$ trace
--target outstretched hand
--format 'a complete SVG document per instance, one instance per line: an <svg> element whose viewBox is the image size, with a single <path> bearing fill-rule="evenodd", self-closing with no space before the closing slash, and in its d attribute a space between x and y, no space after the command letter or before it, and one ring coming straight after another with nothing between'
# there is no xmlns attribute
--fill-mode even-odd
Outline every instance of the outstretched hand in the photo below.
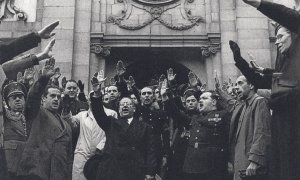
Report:
<svg viewBox="0 0 300 180"><path fill-rule="evenodd" d="M39 61L49 58L52 58L53 56L51 53L53 47L55 43L55 39L52 39L48 44L44 50L40 53L35 56L38 58Z"/></svg>
<svg viewBox="0 0 300 180"><path fill-rule="evenodd" d="M169 82L170 80L170 82L174 80L175 80L176 74L174 74L174 72L172 68L169 68L167 71L167 77Z"/></svg>
<svg viewBox="0 0 300 180"><path fill-rule="evenodd" d="M120 59L117 63L116 68L117 74L118 76L122 76L126 71L126 68L125 68L123 63Z"/></svg>
<svg viewBox="0 0 300 180"><path fill-rule="evenodd" d="M48 39L54 36L56 34L52 32L59 24L59 21L56 21L52 23L44 27L44 28L39 31L38 30L38 34L41 38L42 39Z"/></svg>
<svg viewBox="0 0 300 180"><path fill-rule="evenodd" d="M196 75L191 71L190 71L188 75L189 83L191 87L196 87L198 84L198 80Z"/></svg>
<svg viewBox="0 0 300 180"><path fill-rule="evenodd" d="M52 58L46 61L44 66L42 70L42 76L50 78L55 74L54 66L55 64L55 60L56 59Z"/></svg>

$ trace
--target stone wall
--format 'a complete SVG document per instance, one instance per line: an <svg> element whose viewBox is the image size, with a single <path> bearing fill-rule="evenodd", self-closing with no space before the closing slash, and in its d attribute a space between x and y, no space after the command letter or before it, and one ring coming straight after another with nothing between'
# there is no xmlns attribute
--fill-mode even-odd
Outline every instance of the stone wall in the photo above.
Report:
<svg viewBox="0 0 300 180"><path fill-rule="evenodd" d="M275 50L273 43L269 38L274 36L273 29L270 25L268 19L261 14L254 8L248 6L240 0L176 0L172 3L165 5L150 5L138 3L138 0L37 0L36 21L26 23L22 21L10 22L1 22L0 27L0 38L14 38L32 31L41 29L45 25L58 19L61 23L56 31L56 44L53 51L57 60L57 64L61 67L62 75L76 80L82 79L87 85L92 74L105 66L107 57L94 54L89 51L94 39L101 48L107 46L120 48L125 47L137 48L142 47L173 47L196 48L199 53L204 50L206 54L199 58L188 61L189 57L177 61L194 71L208 83L209 87L213 87L213 78L215 70L220 76L220 80L225 80L229 77L236 77L240 74L234 65L233 57L228 44L229 40L237 41L241 47L243 56L249 59L246 52L250 52L256 57L259 64L268 67L274 64ZM30 52L37 53L49 42L44 41L41 45ZM106 74L112 74L113 68L106 68ZM198 69L206 69L205 73L196 71Z"/></svg>

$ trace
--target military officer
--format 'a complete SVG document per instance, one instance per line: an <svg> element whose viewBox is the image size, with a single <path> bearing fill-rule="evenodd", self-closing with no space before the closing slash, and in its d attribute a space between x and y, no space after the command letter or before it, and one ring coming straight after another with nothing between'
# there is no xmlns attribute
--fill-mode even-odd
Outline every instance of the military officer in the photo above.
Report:
<svg viewBox="0 0 300 180"><path fill-rule="evenodd" d="M3 93L4 97L7 107L4 111L4 145L5 155L9 177L9 179L15 179L16 175L16 171L18 166L25 143L27 139L27 130L25 117L23 114L25 103L25 98L27 93L26 88L23 84L16 82L12 82L4 87Z"/></svg>
<svg viewBox="0 0 300 180"><path fill-rule="evenodd" d="M190 129L190 136L183 166L183 171L186 177L185 179L194 180L202 179L203 180L223 180L227 173L227 161L228 151L227 149L229 116L227 112L219 109L218 102L218 94L213 91L209 91L205 92L200 96L199 107L200 112L196 115L191 117L181 115L174 105L169 99L166 92L166 82L164 82L161 89L162 99L165 102L167 111L169 112L183 123Z"/></svg>

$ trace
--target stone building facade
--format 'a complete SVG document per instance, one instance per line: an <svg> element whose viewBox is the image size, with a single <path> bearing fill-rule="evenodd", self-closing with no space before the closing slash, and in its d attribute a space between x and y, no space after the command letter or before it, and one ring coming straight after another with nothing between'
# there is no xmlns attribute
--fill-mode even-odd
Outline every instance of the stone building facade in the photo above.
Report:
<svg viewBox="0 0 300 180"><path fill-rule="evenodd" d="M226 80L230 77L234 79L240 74L234 65L233 57L228 44L229 40L237 41L241 47L243 56L248 57L247 52L251 53L256 57L259 64L266 67L273 66L275 57L274 30L267 18L252 7L248 6L240 0L29 0L36 4L33 11L35 18L29 17L30 21L25 22L21 19L12 21L3 19L0 25L0 39L4 40L14 38L32 31L41 29L45 25L58 19L60 24L56 31L56 43L53 51L58 64L61 68L62 75L76 80L81 79L88 85L90 77L97 71L104 69L108 79L115 73L115 65L118 60L123 60L128 70L128 74L134 75L139 86L146 84L152 78L166 72L167 67L173 67L180 82L186 80L188 71L194 71L203 82L207 82L209 87L213 87L215 73L217 73L221 81ZM44 40L41 46L30 52L37 53L48 43Z"/></svg>

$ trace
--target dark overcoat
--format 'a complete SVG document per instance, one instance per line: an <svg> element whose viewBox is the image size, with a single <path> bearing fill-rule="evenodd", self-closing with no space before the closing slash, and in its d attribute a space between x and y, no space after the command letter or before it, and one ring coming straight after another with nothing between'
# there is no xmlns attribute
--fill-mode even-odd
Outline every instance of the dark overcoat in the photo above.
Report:
<svg viewBox="0 0 300 180"><path fill-rule="evenodd" d="M272 144L271 147L272 152L270 170L271 180L294 180L299 179L300 175L300 110L300 90L299 92L300 84L300 59L300 41L299 37L300 19L300 15L297 11L275 3L268 2L263 0L258 8L259 11L288 29L292 32L292 44L288 51L285 55L278 53L276 61L275 73L281 73L281 75L265 76L261 76L250 69L248 64L244 62L236 64L237 66L250 82L258 88L271 88L272 92L270 102L270 106L273 110L271 125Z"/></svg>
<svg viewBox="0 0 300 180"><path fill-rule="evenodd" d="M34 175L39 177L44 180L71 180L72 158L72 154L71 150L72 144L72 139L71 128L68 123L62 120L59 115L49 111L40 106L41 104L41 96L49 80L48 78L42 77L32 86L29 92L25 108L25 116L27 119L28 128L30 129L27 143L25 146L17 173L20 176Z"/></svg>
<svg viewBox="0 0 300 180"><path fill-rule="evenodd" d="M152 128L148 124L134 117L130 125L127 123L127 119L120 118L116 119L112 117L108 117L104 112L101 98L95 98L91 96L91 107L95 118L98 124L106 133L106 141L103 153L102 158L96 167L90 167L87 169L94 169L94 173L96 173L93 178L89 178L87 179L108 180L144 180L145 175L154 175L157 160L156 160L154 144L154 138Z"/></svg>

